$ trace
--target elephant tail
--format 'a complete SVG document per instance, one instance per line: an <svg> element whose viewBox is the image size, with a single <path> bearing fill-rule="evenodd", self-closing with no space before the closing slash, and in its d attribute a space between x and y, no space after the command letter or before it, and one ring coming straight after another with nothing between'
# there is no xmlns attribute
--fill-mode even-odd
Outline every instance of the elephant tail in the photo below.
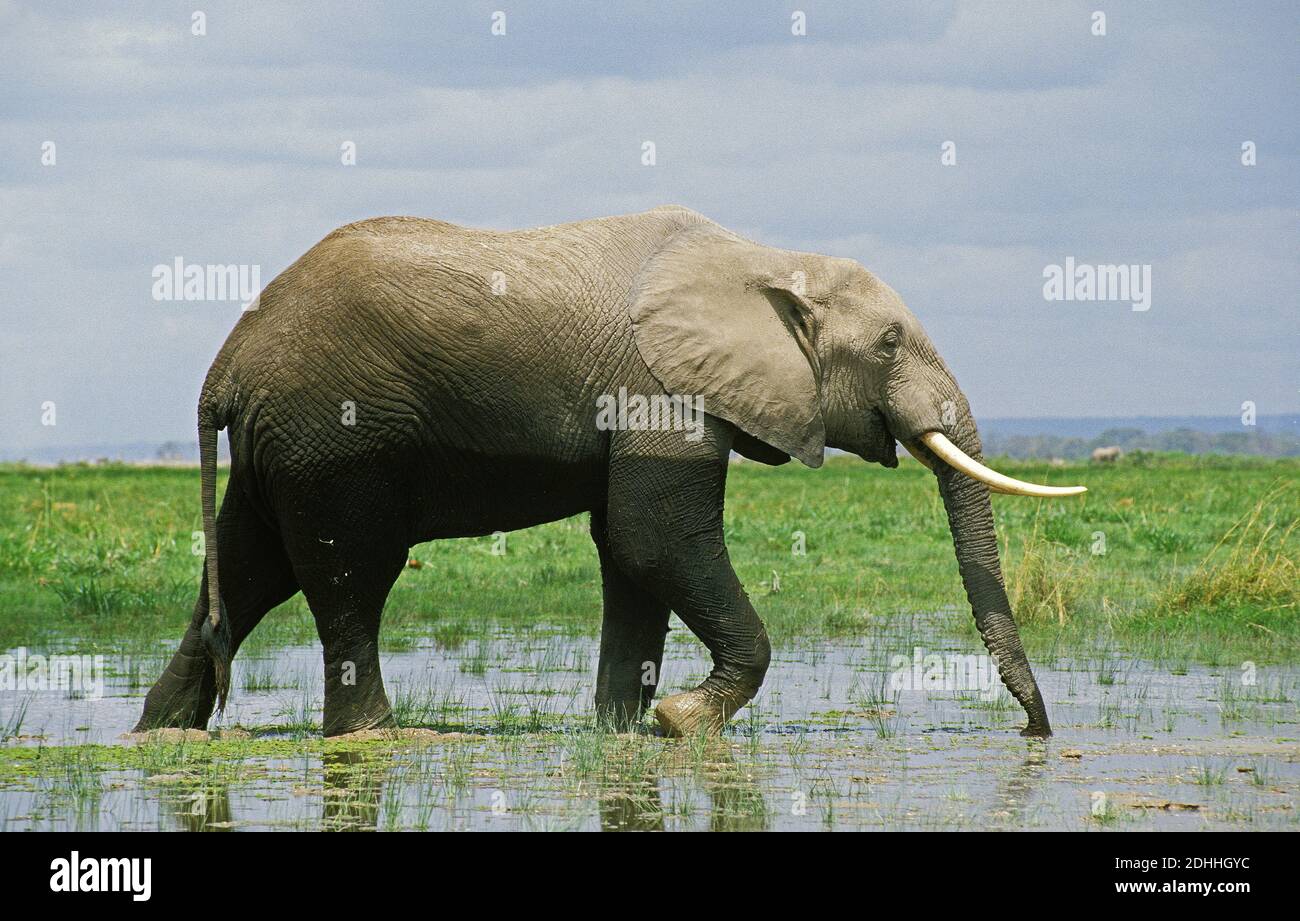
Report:
<svg viewBox="0 0 1300 921"><path fill-rule="evenodd" d="M218 543L216 529L216 478L218 431L224 424L217 416L206 394L200 401L198 420L201 478L201 497L205 555L205 568L208 599L208 615L201 629L202 640L215 669L218 713L224 711L230 687L231 633L227 616L220 599L218 571Z"/></svg>

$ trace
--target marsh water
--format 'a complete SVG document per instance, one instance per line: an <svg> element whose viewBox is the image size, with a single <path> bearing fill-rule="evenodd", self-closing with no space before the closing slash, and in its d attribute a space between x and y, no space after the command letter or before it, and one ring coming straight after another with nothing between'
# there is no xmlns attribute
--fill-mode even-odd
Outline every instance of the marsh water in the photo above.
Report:
<svg viewBox="0 0 1300 921"><path fill-rule="evenodd" d="M102 696L48 690L0 692L0 727L10 727L0 758L26 748L27 769L0 775L0 828L15 829L716 829L1300 829L1296 800L1300 784L1300 668L1259 666L1212 668L1183 663L1156 665L1104 652L1034 661L1057 735L1045 742L1020 738L1023 713L986 671L981 649L916 617L891 624L867 638L799 642L777 648L761 697L734 720L721 741L660 739L651 719L635 734L598 733L589 719L598 640L545 629L488 633L451 648L420 640L382 657L389 695L406 730L395 738L325 743L320 740L321 658L315 645L248 651L236 661L231 704L212 739L125 738L167 653L108 659ZM660 694L694 685L709 669L704 649L674 620ZM142 747L155 754L133 763L85 755L96 745Z"/></svg>

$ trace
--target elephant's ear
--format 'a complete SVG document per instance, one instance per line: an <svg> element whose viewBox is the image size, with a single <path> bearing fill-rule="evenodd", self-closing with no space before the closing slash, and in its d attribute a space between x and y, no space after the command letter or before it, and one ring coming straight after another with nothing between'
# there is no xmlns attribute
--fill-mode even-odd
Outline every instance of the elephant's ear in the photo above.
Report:
<svg viewBox="0 0 1300 921"><path fill-rule="evenodd" d="M820 368L815 347L820 309L810 292L831 283L826 267L837 260L762 247L733 235L714 225L701 225L680 231L642 267L631 289L629 306L636 344L650 371L669 394L701 396L705 412L726 420L753 437L815 468L822 464L825 438L820 395Z"/></svg>

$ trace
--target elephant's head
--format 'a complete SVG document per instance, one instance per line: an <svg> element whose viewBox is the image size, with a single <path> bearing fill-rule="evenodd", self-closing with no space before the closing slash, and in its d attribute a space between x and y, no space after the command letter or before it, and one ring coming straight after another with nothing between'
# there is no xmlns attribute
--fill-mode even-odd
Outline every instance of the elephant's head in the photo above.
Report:
<svg viewBox="0 0 1300 921"><path fill-rule="evenodd" d="M852 260L772 249L746 241L708 222L680 231L639 273L629 302L637 345L649 368L669 392L703 396L705 411L729 421L750 437L817 468L828 445L892 467L897 466L896 440L935 473L950 525L961 576L981 634L1005 684L1030 716L1025 735L1050 735L1046 709L1023 650L1002 581L989 490L1035 496L1069 495L1085 491L1080 487L1044 487L1013 480L983 466L978 433L966 399L921 326L894 291Z"/></svg>

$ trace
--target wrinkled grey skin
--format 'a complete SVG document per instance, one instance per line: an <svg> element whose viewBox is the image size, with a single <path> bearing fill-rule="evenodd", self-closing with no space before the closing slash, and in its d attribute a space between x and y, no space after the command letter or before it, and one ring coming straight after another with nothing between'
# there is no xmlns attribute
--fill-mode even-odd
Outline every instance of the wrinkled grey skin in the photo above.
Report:
<svg viewBox="0 0 1300 921"><path fill-rule="evenodd" d="M138 728L204 725L228 688L230 657L269 609L302 590L318 626L325 666L324 731L329 735L393 724L379 666L378 634L383 603L415 542L519 529L588 511L602 571L604 616L594 698L598 713L618 725L636 718L653 701L671 609L709 648L715 668L699 688L659 701L655 715L670 734L717 729L757 693L769 664L769 639L729 561L721 524L729 450L770 464L798 458L819 467L825 445L896 467L895 439L916 450L916 436L938 430L975 459L981 444L965 398L915 318L892 290L852 261L772 249L741 239L686 208L669 209L516 232L488 232L415 218L384 218L348 225L329 235L273 281L231 334L206 378L199 406L207 558L202 592L179 650L149 695ZM1025 735L1050 735L1046 711L1021 645L1002 583L988 489L928 455L946 508L961 575L980 630L1007 686L1030 716ZM697 439L677 430L603 430L596 425L597 399L624 386L630 394L699 394L708 414ZM214 514L215 431L228 428L233 466L219 517ZM355 406L355 424L344 424L347 403Z"/></svg>

